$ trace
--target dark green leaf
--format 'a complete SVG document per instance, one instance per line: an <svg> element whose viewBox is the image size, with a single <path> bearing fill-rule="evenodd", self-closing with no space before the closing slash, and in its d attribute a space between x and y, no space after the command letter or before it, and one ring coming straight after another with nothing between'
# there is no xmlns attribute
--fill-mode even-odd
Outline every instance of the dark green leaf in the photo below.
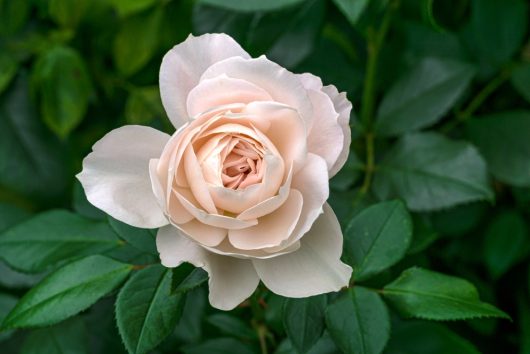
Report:
<svg viewBox="0 0 530 354"><path fill-rule="evenodd" d="M88 337L86 328L81 318L75 318L73 319L52 327L36 330L29 335L23 344L21 353L28 354L88 354Z"/></svg>
<svg viewBox="0 0 530 354"><path fill-rule="evenodd" d="M434 229L443 236L458 237L470 232L479 225L488 209L489 204L482 202L475 202L473 203L459 205L455 207L430 214L430 218Z"/></svg>
<svg viewBox="0 0 530 354"><path fill-rule="evenodd" d="M377 114L376 130L379 135L396 135L426 127L435 123L454 105L468 86L475 72L474 68L468 64L447 59L426 58L397 81L389 90L384 97Z"/></svg>
<svg viewBox="0 0 530 354"><path fill-rule="evenodd" d="M495 177L504 182L517 186L530 186L530 136L530 111L513 111L509 112L498 113L470 120L467 127L472 141L478 148L487 161L489 170Z"/></svg>
<svg viewBox="0 0 530 354"><path fill-rule="evenodd" d="M7 294L1 293L0 294L0 323L4 320L7 315L14 307L18 301L19 300L15 297ZM0 333L0 342L1 342L9 338L13 333L13 331L3 331L1 332Z"/></svg>
<svg viewBox="0 0 530 354"><path fill-rule="evenodd" d="M209 339L203 342L196 344L186 346L181 349L184 354L233 354L235 353L240 354L257 354L249 345L232 338L218 338L216 339Z"/></svg>
<svg viewBox="0 0 530 354"><path fill-rule="evenodd" d="M159 33L159 29L162 23L163 9L159 7L146 11L127 18L122 24L115 38L113 46L113 57L118 70L125 76L129 76L140 70L152 57L157 47Z"/></svg>
<svg viewBox="0 0 530 354"><path fill-rule="evenodd" d="M172 284L171 288L172 293L184 293L198 287L204 283L208 280L208 273L201 268L196 268L192 265L188 263L182 263L179 267L173 268L172 273Z"/></svg>
<svg viewBox="0 0 530 354"><path fill-rule="evenodd" d="M16 289L21 288L28 288L36 284L43 278L43 274L27 274L16 271L8 267L5 263L0 261L0 285L4 286L8 288Z"/></svg>
<svg viewBox="0 0 530 354"><path fill-rule="evenodd" d="M31 9L29 1L20 1L4 0L0 0L0 35L8 35L13 34L18 31L26 24L27 18Z"/></svg>
<svg viewBox="0 0 530 354"><path fill-rule="evenodd" d="M530 103L530 63L525 63L515 68L512 73L511 77L511 81L516 90Z"/></svg>
<svg viewBox="0 0 530 354"><path fill-rule="evenodd" d="M140 12L146 9L151 7L160 0L137 0L133 1L127 0L110 0L111 3L118 13L119 17L126 17L133 14Z"/></svg>
<svg viewBox="0 0 530 354"><path fill-rule="evenodd" d="M283 321L285 330L293 345L300 354L306 353L312 348L322 335L325 328L325 312L327 303L327 299L325 295L321 295L299 299L287 299L284 304L283 315Z"/></svg>
<svg viewBox="0 0 530 354"><path fill-rule="evenodd" d="M25 220L30 217L30 213L27 211L6 203L0 202L0 235L4 231L13 226Z"/></svg>
<svg viewBox="0 0 530 354"><path fill-rule="evenodd" d="M88 0L49 0L49 13L52 18L59 24L64 27L74 28L78 25L85 13L91 2Z"/></svg>
<svg viewBox="0 0 530 354"><path fill-rule="evenodd" d="M234 11L250 12L259 11L268 11L280 9L286 7L287 7L301 2L305 0L270 0L266 1L256 0L199 0L199 3L204 4L216 6Z"/></svg>
<svg viewBox="0 0 530 354"><path fill-rule="evenodd" d="M391 283L385 286L383 294L399 311L403 316L434 320L457 320L477 318L496 317L509 319L508 315L489 304L480 301L476 288L469 282L463 279L419 268L410 268L402 273L400 277Z"/></svg>
<svg viewBox="0 0 530 354"><path fill-rule="evenodd" d="M358 286L350 290L336 302L328 307L326 314L326 323L331 336L339 348L346 354L378 354L382 352L389 338L390 332L390 321L388 311L386 306L377 293Z"/></svg>
<svg viewBox="0 0 530 354"><path fill-rule="evenodd" d="M67 260L74 258L107 251L118 246L119 242L115 234L106 223L89 220L64 210L54 210L42 213L0 234L0 257L14 268L28 272L40 272Z"/></svg>
<svg viewBox="0 0 530 354"><path fill-rule="evenodd" d="M145 353L157 346L161 341L169 335L175 326L182 312L183 299L182 295L172 295L170 291L171 283L171 270L160 265L155 265L141 270L130 278L120 291L116 303L116 321L122 338L129 353Z"/></svg>
<svg viewBox="0 0 530 354"><path fill-rule="evenodd" d="M61 138L66 137L82 120L86 112L91 91L91 84L86 67L79 53L73 49L59 46L47 51L37 60L32 73L32 85L40 100L40 110L45 123Z"/></svg>
<svg viewBox="0 0 530 354"><path fill-rule="evenodd" d="M249 325L237 317L226 314L221 313L217 313L212 315L207 318L207 322L217 328L221 333L235 337L245 339L257 339L256 333Z"/></svg>
<svg viewBox="0 0 530 354"><path fill-rule="evenodd" d="M405 254L410 244L412 237L412 222L409 214L401 201L391 201L377 204L369 207L358 214L352 219L345 231L344 244L344 258L353 268L355 281L364 280L388 268L398 262Z"/></svg>
<svg viewBox="0 0 530 354"><path fill-rule="evenodd" d="M409 354L480 354L473 344L448 329L442 325L434 323L415 321L411 322L407 321L397 326L393 327L392 335L387 347L385 353L390 354L400 354L404 353Z"/></svg>
<svg viewBox="0 0 530 354"><path fill-rule="evenodd" d="M21 299L13 310L3 322L2 327L7 329L12 328L22 328L51 325L57 323L82 311L94 304L98 299L107 294L121 284L132 269L131 265L121 263L96 254L69 264L47 276L44 280L32 289Z"/></svg>
<svg viewBox="0 0 530 354"><path fill-rule="evenodd" d="M125 108L125 115L126 119L129 124L135 124L146 125L148 124L157 117L165 117L165 112L161 102L159 90L158 86L154 86L152 87L145 87L133 90L128 97Z"/></svg>
<svg viewBox="0 0 530 354"><path fill-rule="evenodd" d="M207 292L204 288L200 287L194 289L187 293L184 307L181 319L176 328L174 333L180 342L189 343L197 343L201 338L203 330L202 329L202 321L206 314L207 307L209 306L207 296L208 296Z"/></svg>
<svg viewBox="0 0 530 354"><path fill-rule="evenodd" d="M27 76L22 72L0 104L0 185L10 188L13 192L36 199L41 198L53 198L64 193L66 185L66 170L68 165L63 158L63 148L53 135L45 131L37 116L28 95Z"/></svg>
<svg viewBox="0 0 530 354"><path fill-rule="evenodd" d="M376 195L383 200L395 197L403 198L410 210L417 211L437 210L476 200L491 200L495 197L488 183L486 164L478 152L471 144L461 141L452 141L443 136L436 133L417 133L404 136L399 140L378 167L374 180L374 190Z"/></svg>
<svg viewBox="0 0 530 354"><path fill-rule="evenodd" d="M484 241L484 259L489 272L493 278L499 278L517 262L521 259L522 251L525 247L526 242L528 242L528 233L524 218L518 212L505 212L496 216L487 229Z"/></svg>
<svg viewBox="0 0 530 354"><path fill-rule="evenodd" d="M502 1L494 0L471 0L471 19L466 34L466 38L468 45L474 52L478 60L482 62L486 62L496 65L501 65L508 61L517 51L521 45L525 36L528 20L528 2L524 0L506 0Z"/></svg>
<svg viewBox="0 0 530 354"><path fill-rule="evenodd" d="M407 252L409 254L415 254L421 252L430 246L433 242L437 240L439 236L436 232L431 226L425 219L418 216L414 216L413 219L413 236L411 244Z"/></svg>
<svg viewBox="0 0 530 354"><path fill-rule="evenodd" d="M356 24L370 0L333 0L333 1L339 9L344 15L348 20L353 27Z"/></svg>
<svg viewBox="0 0 530 354"><path fill-rule="evenodd" d="M120 238L124 240L131 245L141 251L152 254L158 256L158 252L156 246L155 234L155 230L137 228L121 222L109 216L108 221L111 227L116 233Z"/></svg>
<svg viewBox="0 0 530 354"><path fill-rule="evenodd" d="M18 69L18 64L16 60L9 56L5 53L0 53L0 93L2 93L11 81L15 75Z"/></svg>

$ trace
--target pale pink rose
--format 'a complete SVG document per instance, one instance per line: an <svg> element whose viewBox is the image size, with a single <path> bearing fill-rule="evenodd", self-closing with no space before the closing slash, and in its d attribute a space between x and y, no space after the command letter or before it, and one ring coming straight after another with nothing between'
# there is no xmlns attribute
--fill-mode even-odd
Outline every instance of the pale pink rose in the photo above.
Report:
<svg viewBox="0 0 530 354"><path fill-rule="evenodd" d="M305 297L338 290L348 284L352 269L340 261L343 238L336 216L326 202L329 192L329 179L343 166L348 154L350 141L349 118L352 103L333 86L323 86L320 79L310 74L293 74L264 56L253 59L229 36L222 34L209 34L197 37L192 36L166 53L160 69L160 91L165 110L177 131L171 136L148 127L126 126L110 132L94 145L93 152L84 159L82 172L78 175L89 201L115 218L136 227L158 228L157 245L162 264L167 267L176 267L186 261L209 272L210 304L220 309L232 309L252 294L260 280L273 292L288 297Z"/></svg>

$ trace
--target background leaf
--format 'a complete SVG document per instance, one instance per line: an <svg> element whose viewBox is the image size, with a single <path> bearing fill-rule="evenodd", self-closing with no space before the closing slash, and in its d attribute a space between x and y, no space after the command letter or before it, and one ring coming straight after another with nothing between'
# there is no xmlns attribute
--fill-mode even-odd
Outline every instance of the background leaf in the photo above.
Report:
<svg viewBox="0 0 530 354"><path fill-rule="evenodd" d="M42 353L53 354L65 354L63 353L82 354L89 353L88 348L88 337L85 325L80 318L74 318L58 325L33 331L26 339L22 347L21 353L28 354L38 354Z"/></svg>

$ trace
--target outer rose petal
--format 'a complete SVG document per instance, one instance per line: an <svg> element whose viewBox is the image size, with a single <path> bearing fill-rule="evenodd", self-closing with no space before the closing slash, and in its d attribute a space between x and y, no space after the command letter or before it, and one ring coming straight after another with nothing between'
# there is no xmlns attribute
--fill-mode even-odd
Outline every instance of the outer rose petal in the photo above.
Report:
<svg viewBox="0 0 530 354"><path fill-rule="evenodd" d="M89 202L113 217L132 226L144 228L156 228L169 224L154 194L149 172L150 159L159 157L165 145L169 139L169 135L148 127L128 125L114 130L107 134L93 146L93 151L83 161L83 170L77 176L83 186Z"/></svg>
<svg viewBox="0 0 530 354"><path fill-rule="evenodd" d="M340 261L343 238L338 220L330 207L325 203L324 212L317 220L312 228L301 240L302 244L298 251L270 259L256 259L252 261L259 276L266 286L272 291L280 295L293 298L306 297L339 290L348 284L352 271L351 267Z"/></svg>
<svg viewBox="0 0 530 354"><path fill-rule="evenodd" d="M162 102L170 120L177 129L189 120L189 118L186 107L186 101L189 93L197 84L201 76L208 67L217 62L235 56L249 58L249 56L241 47L238 43L229 36L224 34L207 34L197 37L191 35L183 42L172 48L164 57L161 65L159 77L160 90Z"/></svg>
<svg viewBox="0 0 530 354"><path fill-rule="evenodd" d="M331 85L323 87L322 91L330 97L335 107L335 110L339 113L338 122L343 131L344 135L343 148L336 161L330 170L330 178L334 176L342 167L348 158L351 141L351 132L349 124L350 120L350 113L352 109L352 105L344 92L339 93L335 86Z"/></svg>
<svg viewBox="0 0 530 354"><path fill-rule="evenodd" d="M183 262L188 262L198 267L201 267L209 273L209 300L212 306L222 310L231 310L251 295L254 291L259 283L259 279L250 261L236 258L217 255L210 252L204 249L181 234L178 229L171 226L167 226L158 230L157 238L157 247L163 265L167 267L176 267Z"/></svg>

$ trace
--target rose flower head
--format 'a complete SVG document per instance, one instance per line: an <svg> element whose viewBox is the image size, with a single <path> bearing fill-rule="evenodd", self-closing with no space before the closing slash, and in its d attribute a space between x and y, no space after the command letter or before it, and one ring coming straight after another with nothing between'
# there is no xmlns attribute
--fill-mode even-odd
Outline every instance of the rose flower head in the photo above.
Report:
<svg viewBox="0 0 530 354"><path fill-rule="evenodd" d="M352 269L340 261L343 237L337 218L326 201L329 195L329 180L345 163L349 151L350 139L349 118L352 105L334 86L324 86L319 78L310 74L294 74L263 56L253 59L230 36L223 34L208 34L197 37L191 36L170 50L163 59L160 71L160 91L163 105L176 131L172 136L149 127L130 125L113 130L95 144L92 152L83 160L83 170L78 176L91 203L118 220L139 228L158 228L157 245L162 264L167 267L176 267L186 261L209 272L209 300L213 307L226 310L232 309L252 294L260 280L274 293L288 297L306 297L338 290L348 284Z"/></svg>

